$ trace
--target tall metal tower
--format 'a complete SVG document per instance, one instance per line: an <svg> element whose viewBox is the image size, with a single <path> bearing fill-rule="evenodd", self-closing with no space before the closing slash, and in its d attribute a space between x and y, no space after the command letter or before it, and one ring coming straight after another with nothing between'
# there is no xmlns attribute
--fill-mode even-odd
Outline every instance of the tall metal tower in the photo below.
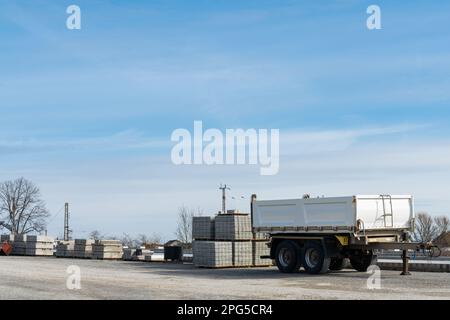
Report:
<svg viewBox="0 0 450 320"><path fill-rule="evenodd" d="M221 191L222 189L222 214L225 214L226 212L226 190L232 190L226 184L224 185L221 184L219 188Z"/></svg>
<svg viewBox="0 0 450 320"><path fill-rule="evenodd" d="M69 231L70 233L69 226L69 204L67 203L65 203L65 207L64 224L64 241L69 241Z"/></svg>

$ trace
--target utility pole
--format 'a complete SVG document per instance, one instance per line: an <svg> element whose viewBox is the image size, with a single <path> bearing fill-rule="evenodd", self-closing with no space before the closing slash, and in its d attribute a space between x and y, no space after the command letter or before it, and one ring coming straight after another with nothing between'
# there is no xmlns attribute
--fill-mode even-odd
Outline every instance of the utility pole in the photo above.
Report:
<svg viewBox="0 0 450 320"><path fill-rule="evenodd" d="M64 241L69 241L69 203L65 203L65 207L64 224Z"/></svg>
<svg viewBox="0 0 450 320"><path fill-rule="evenodd" d="M225 214L226 212L226 190L232 190L226 184L224 185L221 184L219 188L221 191L222 189L222 214Z"/></svg>

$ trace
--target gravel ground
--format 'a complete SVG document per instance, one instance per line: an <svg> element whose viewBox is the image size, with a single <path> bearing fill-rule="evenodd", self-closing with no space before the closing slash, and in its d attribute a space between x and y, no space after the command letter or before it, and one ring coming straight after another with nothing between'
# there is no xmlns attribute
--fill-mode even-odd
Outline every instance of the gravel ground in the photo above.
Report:
<svg viewBox="0 0 450 320"><path fill-rule="evenodd" d="M188 264L175 264L67 259L59 259L51 257L11 257L0 257L0 299L450 299L450 275L446 273L413 272L411 276L400 276L398 271L381 271L381 289L367 289L368 274L347 270L314 276L301 272L294 274L280 274L276 268L200 269ZM81 290L68 290L66 283L68 277L67 268L72 265L79 266L81 273Z"/></svg>

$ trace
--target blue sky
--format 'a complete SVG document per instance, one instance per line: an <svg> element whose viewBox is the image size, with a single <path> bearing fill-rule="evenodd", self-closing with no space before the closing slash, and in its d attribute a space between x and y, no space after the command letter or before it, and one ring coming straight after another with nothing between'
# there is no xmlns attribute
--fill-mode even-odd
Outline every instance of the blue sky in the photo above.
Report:
<svg viewBox="0 0 450 320"><path fill-rule="evenodd" d="M207 215L220 209L219 182L229 183L235 196L258 193L262 198L299 196L304 193L331 195L397 193L415 195L417 210L426 210L433 214L450 214L450 207L447 203L450 160L450 3L446 1L412 1L407 4L393 1L118 1L0 1L0 180L24 176L39 185L53 215L69 200L73 212L72 227L79 238L94 229L113 235L160 232L166 239L173 237L177 208L182 204L203 209ZM194 120L203 120L204 126L218 128L279 128L281 133L280 174L262 178L255 166L174 166L170 161L170 133L177 128L192 129ZM80 6L82 14L82 30L66 30L66 7L72 4ZM372 3L381 7L382 30L369 31L366 27L366 9ZM61 215L50 222L48 232L60 236L62 220ZM247 204L244 200L229 204L244 210Z"/></svg>

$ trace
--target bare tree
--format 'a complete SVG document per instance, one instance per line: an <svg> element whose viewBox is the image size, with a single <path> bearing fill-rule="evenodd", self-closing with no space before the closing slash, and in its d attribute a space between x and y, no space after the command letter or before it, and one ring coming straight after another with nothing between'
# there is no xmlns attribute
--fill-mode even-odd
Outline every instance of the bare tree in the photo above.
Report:
<svg viewBox="0 0 450 320"><path fill-rule="evenodd" d="M197 212L193 209L188 208L184 205L179 208L178 213L178 219L177 223L176 236L178 240L185 244L188 244L192 242L192 222L194 215L202 215L203 211L199 208L197 208Z"/></svg>
<svg viewBox="0 0 450 320"><path fill-rule="evenodd" d="M139 234L137 237L136 241L139 246L145 246L145 244L149 244L150 242L148 238L145 234Z"/></svg>
<svg viewBox="0 0 450 320"><path fill-rule="evenodd" d="M103 239L105 237L97 230L93 230L89 235L89 237L90 239L99 240Z"/></svg>
<svg viewBox="0 0 450 320"><path fill-rule="evenodd" d="M162 238L160 234L153 232L148 238L149 243L160 244L162 243Z"/></svg>
<svg viewBox="0 0 450 320"><path fill-rule="evenodd" d="M440 216L433 219L429 214L425 212L421 212L416 215L416 225L414 235L415 241L426 242L430 242L434 240L449 230L450 224L449 218L445 216Z"/></svg>
<svg viewBox="0 0 450 320"><path fill-rule="evenodd" d="M122 245L124 246L128 246L130 248L136 247L137 246L136 242L138 242L129 235L130 234L124 233L121 239Z"/></svg>
<svg viewBox="0 0 450 320"><path fill-rule="evenodd" d="M440 216L434 218L434 222L436 229L436 233L434 238L436 238L447 232L450 228L450 221L448 217L446 216Z"/></svg>
<svg viewBox="0 0 450 320"><path fill-rule="evenodd" d="M136 244L142 246L148 245L151 244L161 244L162 240L162 238L160 234L156 233L153 233L149 236L148 236L144 234L139 234L135 240Z"/></svg>
<svg viewBox="0 0 450 320"><path fill-rule="evenodd" d="M42 200L39 188L30 181L23 178L20 178L13 181L6 181L0 184L0 216L4 220L0 227L6 228L14 235L26 234L32 232L42 232L46 226L46 219L50 216L45 206L45 202Z"/></svg>
<svg viewBox="0 0 450 320"><path fill-rule="evenodd" d="M436 230L435 226L434 225L432 217L427 213L425 212L421 212L416 215L416 226L414 235L416 241L425 242L429 242L433 240L435 236Z"/></svg>

